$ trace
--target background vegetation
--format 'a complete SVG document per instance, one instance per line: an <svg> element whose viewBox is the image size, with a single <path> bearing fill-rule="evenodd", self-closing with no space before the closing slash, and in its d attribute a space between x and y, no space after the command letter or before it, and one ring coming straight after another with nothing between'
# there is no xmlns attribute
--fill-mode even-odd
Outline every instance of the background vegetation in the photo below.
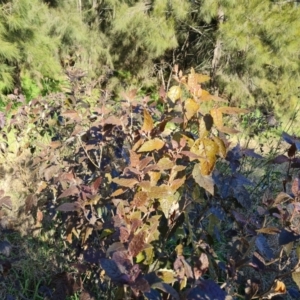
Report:
<svg viewBox="0 0 300 300"><path fill-rule="evenodd" d="M300 7L298 1L244 0L148 0L115 0L67 1L13 0L0 3L0 297L8 299L279 299L299 299L299 219L299 138L299 55Z"/></svg>

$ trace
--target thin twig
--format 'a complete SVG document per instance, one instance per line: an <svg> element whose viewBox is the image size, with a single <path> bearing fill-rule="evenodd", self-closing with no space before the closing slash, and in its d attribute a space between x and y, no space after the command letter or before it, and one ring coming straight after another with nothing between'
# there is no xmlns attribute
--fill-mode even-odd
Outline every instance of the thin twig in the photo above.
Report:
<svg viewBox="0 0 300 300"><path fill-rule="evenodd" d="M80 137L78 137L78 140L86 155L92 164L97 168L99 167L97 165L90 156L87 151L84 147Z"/></svg>

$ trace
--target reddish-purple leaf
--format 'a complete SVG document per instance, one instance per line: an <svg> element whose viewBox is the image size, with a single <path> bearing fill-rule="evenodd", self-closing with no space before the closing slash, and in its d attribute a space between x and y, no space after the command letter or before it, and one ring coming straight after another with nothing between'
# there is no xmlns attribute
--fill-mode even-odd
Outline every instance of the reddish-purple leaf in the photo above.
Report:
<svg viewBox="0 0 300 300"><path fill-rule="evenodd" d="M291 168L300 168L300 158L294 158L292 161Z"/></svg>
<svg viewBox="0 0 300 300"><path fill-rule="evenodd" d="M289 161L289 158L286 156L282 154L280 155L279 155L270 161L272 163L277 164L281 164Z"/></svg>
<svg viewBox="0 0 300 300"><path fill-rule="evenodd" d="M130 234L128 230L128 229L123 226L121 227L120 228L120 241L123 243L127 242Z"/></svg>
<svg viewBox="0 0 300 300"><path fill-rule="evenodd" d="M79 206L78 203L74 202L75 203L65 203L60 205L57 209L58 211L67 212L74 211L78 210Z"/></svg>
<svg viewBox="0 0 300 300"><path fill-rule="evenodd" d="M191 289L188 293L185 299L188 300L202 300L211 299L226 300L224 299L232 300L232 297L226 295L226 293L220 288L218 284L217 284L212 280L201 280L197 287Z"/></svg>
<svg viewBox="0 0 300 300"><path fill-rule="evenodd" d="M91 190L92 194L96 194L98 191L100 185L102 181L102 177L98 177L92 184L91 186Z"/></svg>
<svg viewBox="0 0 300 300"><path fill-rule="evenodd" d="M5 196L1 198L0 201L0 206L3 207L3 206L9 209L12 209L12 201L10 196Z"/></svg>
<svg viewBox="0 0 300 300"><path fill-rule="evenodd" d="M288 150L288 157L290 157L290 158L295 156L296 151L297 149L295 143L293 143Z"/></svg>
<svg viewBox="0 0 300 300"><path fill-rule="evenodd" d="M63 191L63 192L58 198L58 199L65 198L71 196L73 196L79 193L79 188L78 190L77 186L73 185L71 186L67 189Z"/></svg>
<svg viewBox="0 0 300 300"><path fill-rule="evenodd" d="M141 291L144 293L147 292L149 292L151 288L150 287L149 283L148 282L144 277L140 276L137 279L131 283L130 284L131 288Z"/></svg>
<svg viewBox="0 0 300 300"><path fill-rule="evenodd" d="M298 240L300 237L300 235L299 235L292 231L284 229L282 229L279 235L279 245L285 245L291 242Z"/></svg>
<svg viewBox="0 0 300 300"><path fill-rule="evenodd" d="M176 290L170 285L163 282L157 282L153 284L152 283L151 288L156 289L158 289L166 293L171 295L175 300L180 300L180 298Z"/></svg>
<svg viewBox="0 0 300 300"><path fill-rule="evenodd" d="M5 125L6 120L5 115L3 112L0 112L0 129L2 129Z"/></svg>
<svg viewBox="0 0 300 300"><path fill-rule="evenodd" d="M122 274L118 267L118 266L115 261L108 259L100 259L100 263L101 267L105 270L106 274L114 281L120 283L129 283L130 280L128 276L124 274Z"/></svg>
<svg viewBox="0 0 300 300"><path fill-rule="evenodd" d="M299 195L300 185L299 178L295 178L292 184L292 189L291 187L292 193L295 195L293 196L297 196Z"/></svg>

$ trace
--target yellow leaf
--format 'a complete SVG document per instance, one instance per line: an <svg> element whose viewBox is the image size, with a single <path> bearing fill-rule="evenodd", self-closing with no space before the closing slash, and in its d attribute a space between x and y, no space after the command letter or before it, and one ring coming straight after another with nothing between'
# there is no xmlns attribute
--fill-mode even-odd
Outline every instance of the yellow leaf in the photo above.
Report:
<svg viewBox="0 0 300 300"><path fill-rule="evenodd" d="M192 174L193 177L196 183L201 187L202 187L211 194L214 195L214 181L212 177L213 176L203 176L201 173L200 168L200 164L195 164Z"/></svg>
<svg viewBox="0 0 300 300"><path fill-rule="evenodd" d="M158 138L154 138L153 140L146 141L139 149L137 152L148 152L156 150L159 150L164 146L165 142Z"/></svg>
<svg viewBox="0 0 300 300"><path fill-rule="evenodd" d="M144 249L145 257L145 259L143 263L146 265L149 265L153 263L154 254L153 247L149 247L149 248Z"/></svg>
<svg viewBox="0 0 300 300"><path fill-rule="evenodd" d="M204 138L202 139L203 143L203 152L202 156L207 157L215 157L218 153L219 148L217 143L216 143L212 140L208 138Z"/></svg>
<svg viewBox="0 0 300 300"><path fill-rule="evenodd" d="M199 156L201 174L204 175L209 175L212 171L214 167L216 160L216 154L218 153L219 149L218 145L212 140L206 137L201 139L197 139L194 144L191 148L191 152L192 152Z"/></svg>
<svg viewBox="0 0 300 300"><path fill-rule="evenodd" d="M175 103L176 101L177 100L181 98L182 92L181 88L178 86L172 86L169 90L167 94L167 95L172 102Z"/></svg>
<svg viewBox="0 0 300 300"><path fill-rule="evenodd" d="M171 211L174 204L178 202L179 198L179 193L175 193L168 196L161 197L159 200L161 210L164 214L167 220L168 219L169 219L170 214L172 213Z"/></svg>
<svg viewBox="0 0 300 300"><path fill-rule="evenodd" d="M113 182L119 185L124 186L131 188L134 187L135 184L139 182L135 179L131 178L127 179L129 178L113 178L112 181Z"/></svg>
<svg viewBox="0 0 300 300"><path fill-rule="evenodd" d="M93 227L91 226L87 226L84 231L82 237L82 244L83 246L86 242L88 238L92 233L93 231Z"/></svg>
<svg viewBox="0 0 300 300"><path fill-rule="evenodd" d="M182 244L178 244L175 249L176 253L178 256L183 255L183 245Z"/></svg>
<svg viewBox="0 0 300 300"><path fill-rule="evenodd" d="M200 159L200 170L202 175L205 176L210 175L213 170L215 165L216 159L215 157L209 157L206 159Z"/></svg>
<svg viewBox="0 0 300 300"><path fill-rule="evenodd" d="M274 285L274 291L278 293L282 293L282 294L286 293L286 287L284 283L284 282L277 280Z"/></svg>
<svg viewBox="0 0 300 300"><path fill-rule="evenodd" d="M295 283L297 284L298 288L300 288L300 272L293 272L292 275L292 277Z"/></svg>
<svg viewBox="0 0 300 300"><path fill-rule="evenodd" d="M190 137L189 137L182 132L179 131L175 132L173 136L173 140L177 142L179 145L182 138L186 140L186 144L187 143L189 147L192 147L193 143L194 145L194 140Z"/></svg>
<svg viewBox="0 0 300 300"><path fill-rule="evenodd" d="M171 196L173 195L173 193L170 187L164 184L163 184L159 186L151 186L149 190L148 189L148 194L149 198L155 199L160 198Z"/></svg>
<svg viewBox="0 0 300 300"><path fill-rule="evenodd" d="M110 229L106 228L108 229L104 229L101 233L100 237L99 238L100 240L112 234L113 232L114 234L114 230Z"/></svg>
<svg viewBox="0 0 300 300"><path fill-rule="evenodd" d="M186 176L181 177L183 178L175 179L171 184L171 188L173 192L177 191L185 182L186 178Z"/></svg>
<svg viewBox="0 0 300 300"><path fill-rule="evenodd" d="M223 141L223 140L218 137L213 136L215 137L213 137L214 142L218 145L219 150L218 153L220 157L225 158L226 156L226 147Z"/></svg>
<svg viewBox="0 0 300 300"><path fill-rule="evenodd" d="M210 112L213 119L215 125L218 129L222 127L223 127L223 117L222 112L215 108L216 109L212 109L211 112Z"/></svg>
<svg viewBox="0 0 300 300"><path fill-rule="evenodd" d="M154 124L151 116L147 110L145 108L144 111L144 122L142 127L141 130L148 133L151 132L154 126Z"/></svg>
<svg viewBox="0 0 300 300"><path fill-rule="evenodd" d="M169 269L160 269L156 271L156 275L163 280L164 283L171 284L176 280L176 275L174 271Z"/></svg>
<svg viewBox="0 0 300 300"><path fill-rule="evenodd" d="M190 120L197 112L200 106L196 101L190 98L188 98L184 103L184 110L185 108L184 116L186 121Z"/></svg>
<svg viewBox="0 0 300 300"><path fill-rule="evenodd" d="M204 101L208 101L212 100L212 96L213 97L208 91L202 89L201 100Z"/></svg>
<svg viewBox="0 0 300 300"><path fill-rule="evenodd" d="M240 132L240 131L233 128L228 127L224 126L220 126L222 127L217 127L217 129L221 132L229 134L235 134Z"/></svg>
<svg viewBox="0 0 300 300"><path fill-rule="evenodd" d="M202 83L207 81L211 79L210 78L208 75L200 74L195 74L197 79L198 84L199 83Z"/></svg>
<svg viewBox="0 0 300 300"><path fill-rule="evenodd" d="M191 71L189 75L188 76L188 82L187 80L188 87L193 89L197 84L198 84L197 79L195 72L193 68L191 68Z"/></svg>
<svg viewBox="0 0 300 300"><path fill-rule="evenodd" d="M136 263L140 263L145 259L145 255L144 255L143 251L142 251L138 253L135 260L136 260Z"/></svg>
<svg viewBox="0 0 300 300"><path fill-rule="evenodd" d="M157 164L161 170L167 170L172 169L173 165L174 167L174 162L172 161L167 157L164 157L160 159Z"/></svg>
<svg viewBox="0 0 300 300"><path fill-rule="evenodd" d="M182 280L180 282L180 290L184 289L187 285L187 278L185 275Z"/></svg>
<svg viewBox="0 0 300 300"><path fill-rule="evenodd" d="M227 102L227 101L217 96L213 95L212 95L207 91L202 89L201 99L199 100L206 101L212 101L210 100L221 102Z"/></svg>
<svg viewBox="0 0 300 300"><path fill-rule="evenodd" d="M161 173L156 171L149 171L148 174L150 178L150 180L151 186L155 186L160 178L161 177Z"/></svg>
<svg viewBox="0 0 300 300"><path fill-rule="evenodd" d="M202 138L207 137L212 127L213 123L213 119L211 115L209 114L207 114L201 118L199 122L199 137Z"/></svg>

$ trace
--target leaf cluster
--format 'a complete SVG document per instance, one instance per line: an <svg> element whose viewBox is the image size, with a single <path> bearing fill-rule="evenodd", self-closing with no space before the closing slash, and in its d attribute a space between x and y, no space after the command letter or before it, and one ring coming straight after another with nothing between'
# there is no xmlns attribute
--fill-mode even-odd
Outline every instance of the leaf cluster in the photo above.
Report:
<svg viewBox="0 0 300 300"><path fill-rule="evenodd" d="M225 135L237 132L224 124L223 115L246 113L244 109L226 106L223 99L209 94L201 85L210 78L192 70L186 75L175 66L173 74L174 84L169 90L160 89L160 108L147 97L139 97L135 89L122 94L123 100L116 109L114 102L104 93L94 107L78 98L69 108L64 105L66 99L60 93L44 99L37 99L16 109L7 105L7 117L1 115L0 123L2 127L1 140L2 158L31 149L25 165L34 175L31 179L31 194L27 195L25 205L26 213L35 215L35 226L45 230L52 224L56 224L58 234L62 235L72 263L76 264L79 273L94 272L99 276L99 289L108 294L110 299L163 299L167 296L173 299L236 299L242 295L246 299L270 299L275 295L284 295L291 283L286 281L290 274L299 287L298 261L298 248L300 211L298 201L300 187L298 178L294 179L292 186L292 194L280 193L276 198L264 197L258 205L254 205L251 189L255 184L241 173L243 161L247 158L263 159L251 149L242 149L239 145L230 148ZM70 273L65 272L53 277L54 296L61 292L66 297L85 287L83 282L72 277ZM297 163L298 138L284 134L284 138L291 146L287 156L273 159L275 163L282 162ZM9 199L2 193L1 203Z"/></svg>

